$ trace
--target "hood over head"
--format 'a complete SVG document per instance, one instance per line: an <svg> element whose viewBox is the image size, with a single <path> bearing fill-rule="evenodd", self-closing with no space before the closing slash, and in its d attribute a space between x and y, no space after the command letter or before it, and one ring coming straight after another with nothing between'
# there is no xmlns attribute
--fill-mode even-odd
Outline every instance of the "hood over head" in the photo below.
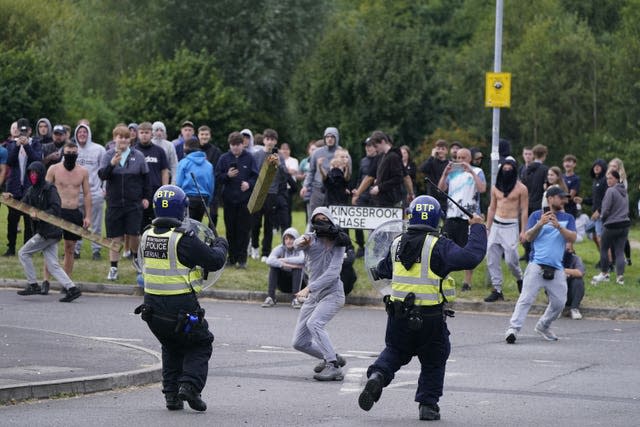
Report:
<svg viewBox="0 0 640 427"><path fill-rule="evenodd" d="M247 148L247 150L251 151L253 149L254 145L254 139L252 131L249 129L244 129L239 132L243 135L248 135L249 137L249 144Z"/></svg>
<svg viewBox="0 0 640 427"><path fill-rule="evenodd" d="M590 173L591 178L601 178L601 177L605 176L608 165L606 161L602 159L597 159L593 163L589 173ZM593 169L595 165L600 165L602 169L602 171L600 175L596 176Z"/></svg>
<svg viewBox="0 0 640 427"><path fill-rule="evenodd" d="M340 143L340 135L338 129L335 127L327 127L324 132L323 137L325 137L330 134L335 136L336 140L336 144L334 145L338 146Z"/></svg>
<svg viewBox="0 0 640 427"><path fill-rule="evenodd" d="M338 225L335 219L331 214L329 209L328 208L323 206L318 206L320 207L315 208L311 216L311 222L313 222L314 217L319 214L322 214L326 216L331 223L332 225L336 226Z"/></svg>
<svg viewBox="0 0 640 427"><path fill-rule="evenodd" d="M81 124L77 126L74 131L74 139L77 143L77 133L80 128L83 127L86 129L87 129L88 135L87 139L87 143L92 142L92 135L91 130L89 126L84 124Z"/></svg>
<svg viewBox="0 0 640 427"><path fill-rule="evenodd" d="M285 229L282 235L282 239L284 244L284 237L288 235L292 237L293 237L294 240L298 238L300 235L300 234L294 227L290 227L286 229Z"/></svg>
<svg viewBox="0 0 640 427"><path fill-rule="evenodd" d="M43 122L47 124L47 132L45 136L50 137L52 136L52 126L50 122L47 118L42 118L37 121L35 131L35 132L39 138L39 126L41 122Z"/></svg>
<svg viewBox="0 0 640 427"><path fill-rule="evenodd" d="M35 187L38 187L42 185L45 181L46 169L43 163L39 161L35 161L30 164L27 168L27 174L28 174L33 171L37 174L38 178L36 184L32 185Z"/></svg>

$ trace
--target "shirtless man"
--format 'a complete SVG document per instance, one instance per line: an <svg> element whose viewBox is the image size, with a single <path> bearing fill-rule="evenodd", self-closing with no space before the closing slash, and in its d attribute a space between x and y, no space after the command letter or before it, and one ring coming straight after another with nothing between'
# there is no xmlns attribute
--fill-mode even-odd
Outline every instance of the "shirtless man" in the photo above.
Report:
<svg viewBox="0 0 640 427"><path fill-rule="evenodd" d="M78 146L72 142L66 142L63 148L63 161L53 165L48 169L45 180L56 186L61 200L61 218L87 229L91 225L90 216L83 216L79 208L79 197L81 188L84 194L90 194L88 170L84 167L76 164L78 153ZM81 237L63 229L64 249L64 258L63 269L71 278L74 262L74 251L76 243ZM90 197L84 197L84 211L90 215L92 206ZM48 275L45 269L45 281Z"/></svg>
<svg viewBox="0 0 640 427"><path fill-rule="evenodd" d="M503 279L502 275L501 260L503 254L508 267L516 279L519 292L521 291L523 275L519 262L518 247L518 240L525 242L525 234L528 217L528 189L518 178L515 160L509 155L500 167L497 175L496 184L491 190L491 199L487 217L487 229L489 233L487 245L487 265L493 289L490 295L483 300L487 302L493 302L504 299L502 288Z"/></svg>

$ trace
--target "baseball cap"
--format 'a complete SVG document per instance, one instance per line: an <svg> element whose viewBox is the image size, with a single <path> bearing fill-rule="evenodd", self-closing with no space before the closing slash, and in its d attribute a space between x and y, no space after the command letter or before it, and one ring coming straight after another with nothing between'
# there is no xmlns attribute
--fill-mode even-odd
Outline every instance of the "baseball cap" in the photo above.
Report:
<svg viewBox="0 0 640 427"><path fill-rule="evenodd" d="M562 188L555 186L548 188L546 193L546 197L558 196L563 197L567 197L569 196Z"/></svg>
<svg viewBox="0 0 640 427"><path fill-rule="evenodd" d="M183 122L182 121L181 128L187 127L190 127L195 129L194 125L192 121L187 120Z"/></svg>
<svg viewBox="0 0 640 427"><path fill-rule="evenodd" d="M64 134L66 134L66 130L63 125L58 124L53 127L53 133Z"/></svg>
<svg viewBox="0 0 640 427"><path fill-rule="evenodd" d="M130 123L127 127L129 128L127 129L132 129L137 130L138 128L138 124L134 122Z"/></svg>

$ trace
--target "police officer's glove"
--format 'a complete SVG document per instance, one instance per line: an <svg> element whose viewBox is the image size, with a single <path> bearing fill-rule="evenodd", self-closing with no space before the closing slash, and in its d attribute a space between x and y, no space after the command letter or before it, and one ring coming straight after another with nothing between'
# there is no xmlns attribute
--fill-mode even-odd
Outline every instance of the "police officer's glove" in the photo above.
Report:
<svg viewBox="0 0 640 427"><path fill-rule="evenodd" d="M229 246L227 241L225 238L221 237L216 237L213 241L211 245L212 248L222 248L226 251L228 251Z"/></svg>

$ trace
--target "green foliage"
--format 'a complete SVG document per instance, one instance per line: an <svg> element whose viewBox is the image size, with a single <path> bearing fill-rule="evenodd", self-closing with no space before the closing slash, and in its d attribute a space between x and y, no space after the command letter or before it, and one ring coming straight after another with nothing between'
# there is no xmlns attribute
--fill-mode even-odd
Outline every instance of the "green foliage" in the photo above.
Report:
<svg viewBox="0 0 640 427"><path fill-rule="evenodd" d="M29 118L33 127L37 118L46 117L54 121L61 118L63 110L60 94L60 86L55 74L49 65L39 57L32 48L24 50L13 49L5 51L0 51L0 75L2 75L2 85L0 85L0 103L3 107L0 113L0 121L3 129L8 129L11 123L21 117Z"/></svg>
<svg viewBox="0 0 640 427"><path fill-rule="evenodd" d="M206 124L215 129L241 129L242 120L248 108L246 101L236 89L226 86L220 77L214 58L204 52L194 53L184 48L177 51L174 58L170 60L158 59L135 73L120 80L117 107L120 116L127 120L150 121L161 120L168 124L168 133L172 124L178 132L179 123L187 119L192 120L197 125Z"/></svg>

